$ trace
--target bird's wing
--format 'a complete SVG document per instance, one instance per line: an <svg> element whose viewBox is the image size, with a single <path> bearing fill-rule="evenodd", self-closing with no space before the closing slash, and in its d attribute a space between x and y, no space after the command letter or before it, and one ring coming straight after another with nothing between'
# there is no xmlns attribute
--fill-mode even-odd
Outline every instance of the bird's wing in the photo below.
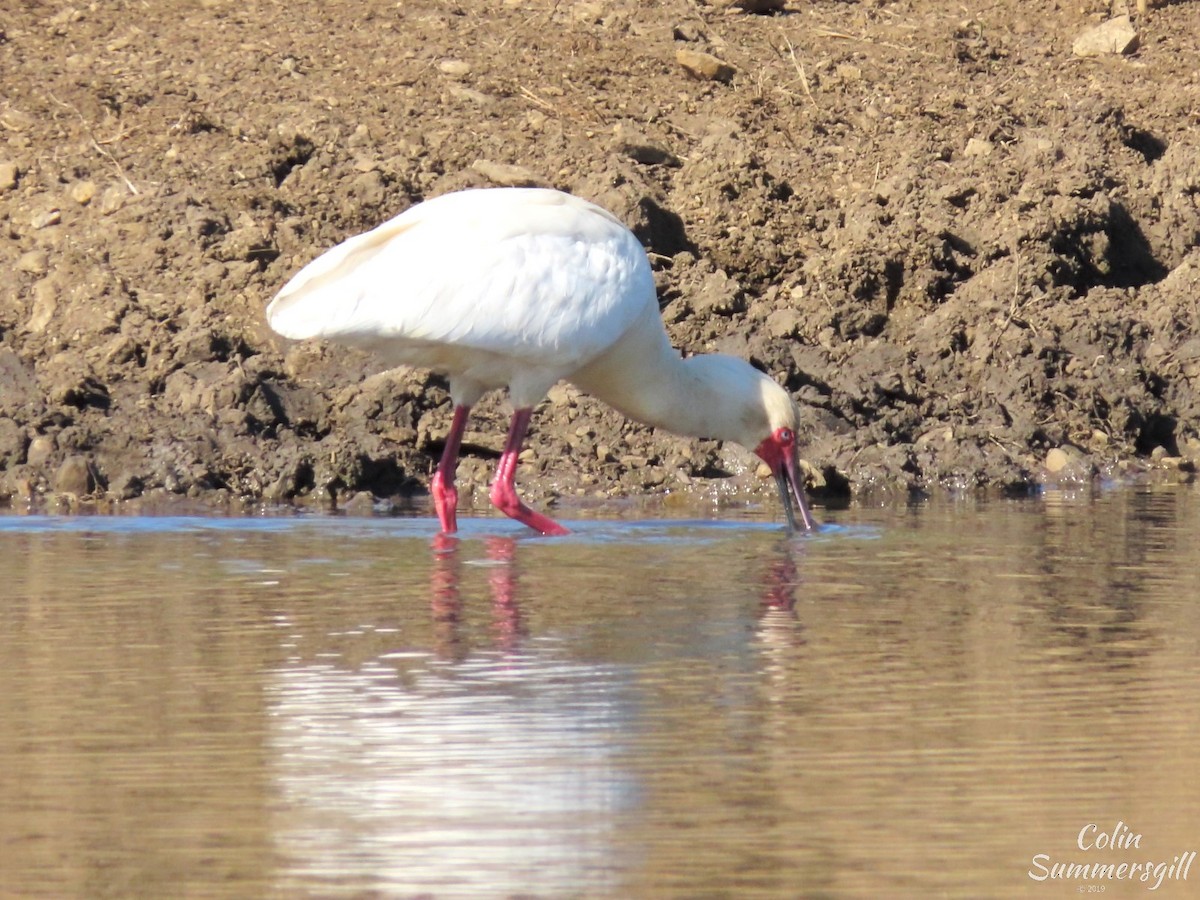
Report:
<svg viewBox="0 0 1200 900"><path fill-rule="evenodd" d="M293 278L267 308L268 320L277 331L291 338L324 337L402 353L405 345L445 344L527 359L547 367L580 365L616 341L655 297L648 261L637 239L609 213L569 195L543 190L494 189L446 195L417 206L372 231L350 239L317 258Z"/></svg>

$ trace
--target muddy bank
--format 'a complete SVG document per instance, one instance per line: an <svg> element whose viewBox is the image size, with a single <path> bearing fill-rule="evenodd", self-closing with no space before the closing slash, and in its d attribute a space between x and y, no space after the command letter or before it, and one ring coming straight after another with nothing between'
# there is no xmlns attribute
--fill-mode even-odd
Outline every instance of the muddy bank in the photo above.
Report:
<svg viewBox="0 0 1200 900"><path fill-rule="evenodd" d="M426 197L473 185L540 182L584 195L620 214L653 253L667 327L679 347L744 354L784 381L804 408L814 487L831 492L1005 488L1158 472L1186 479L1199 456L1200 300L1200 80L1194 57L1200 3L1169 3L1136 20L1136 52L1077 58L1072 42L1112 12L1101 2L1038 11L1012 1L987 4L968 19L936 2L790 3L768 15L741 14L723 4L390 2L264 4L154 1L90 6L32 2L0 14L0 224L0 494L18 505L57 495L127 501L145 497L329 503L421 496L450 415L443 382L421 373L376 373L369 359L322 346L284 346L263 325L262 308L288 276L318 252ZM522 480L531 499L678 493L733 498L767 492L743 451L652 433L563 386L537 414ZM502 441L505 411L500 401L481 407L467 442L462 485L483 485Z"/></svg>

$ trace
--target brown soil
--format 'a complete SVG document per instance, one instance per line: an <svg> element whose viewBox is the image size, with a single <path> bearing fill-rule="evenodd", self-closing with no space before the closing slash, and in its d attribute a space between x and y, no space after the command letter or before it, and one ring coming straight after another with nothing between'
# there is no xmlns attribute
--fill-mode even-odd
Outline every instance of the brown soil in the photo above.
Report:
<svg viewBox="0 0 1200 900"><path fill-rule="evenodd" d="M1199 454L1200 119L1200 3L1169 2L1133 18L1142 38L1136 53L1077 59L1071 42L1112 13L1106 2L983 2L971 15L939 0L793 1L767 15L736 11L728 3L386 0L116 0L104 3L19 1L0 10L0 494L17 503L75 497L314 498L324 502L421 495L450 415L443 382L421 374L373 374L367 358L320 346L284 347L263 325L263 306L305 260L421 199L468 186L532 181L576 192L622 215L653 253L669 332L687 350L722 349L752 358L785 382L806 411L814 481L830 490L1026 487L1050 479L1133 478L1155 466L1186 474ZM652 433L564 387L536 418L523 484L532 498L757 490L750 479L722 478L745 467L744 452ZM463 483L483 484L503 437L504 406L483 408L469 437ZM709 53L725 63L693 76L677 53Z"/></svg>

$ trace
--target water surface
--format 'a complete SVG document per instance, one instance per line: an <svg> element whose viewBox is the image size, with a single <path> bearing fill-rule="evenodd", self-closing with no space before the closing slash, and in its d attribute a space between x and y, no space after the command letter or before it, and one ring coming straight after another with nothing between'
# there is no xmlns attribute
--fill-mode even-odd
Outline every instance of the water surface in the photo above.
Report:
<svg viewBox="0 0 1200 900"><path fill-rule="evenodd" d="M766 520L577 521L569 538L541 539L502 519L469 519L458 539L436 539L431 519L311 517L245 519L0 517L0 897L671 897L1064 896L1082 889L1117 897L1146 895L1156 879L1033 880L1058 862L1163 864L1200 847L1200 785L1194 775L1200 736L1200 501L1191 488L825 511L821 534L796 540ZM1164 881L1154 896L1193 896L1200 883L1199 864Z"/></svg>

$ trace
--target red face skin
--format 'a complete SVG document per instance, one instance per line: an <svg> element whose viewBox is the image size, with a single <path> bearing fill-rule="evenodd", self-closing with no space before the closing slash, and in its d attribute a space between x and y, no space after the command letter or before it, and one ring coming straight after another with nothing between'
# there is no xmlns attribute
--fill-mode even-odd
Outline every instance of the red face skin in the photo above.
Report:
<svg viewBox="0 0 1200 900"><path fill-rule="evenodd" d="M793 498L799 513L803 530L810 531L816 529L816 523L806 503L800 484L797 459L798 453L795 434L789 427L779 427L753 450L770 468L775 479L790 529L794 531L798 527L793 509Z"/></svg>

